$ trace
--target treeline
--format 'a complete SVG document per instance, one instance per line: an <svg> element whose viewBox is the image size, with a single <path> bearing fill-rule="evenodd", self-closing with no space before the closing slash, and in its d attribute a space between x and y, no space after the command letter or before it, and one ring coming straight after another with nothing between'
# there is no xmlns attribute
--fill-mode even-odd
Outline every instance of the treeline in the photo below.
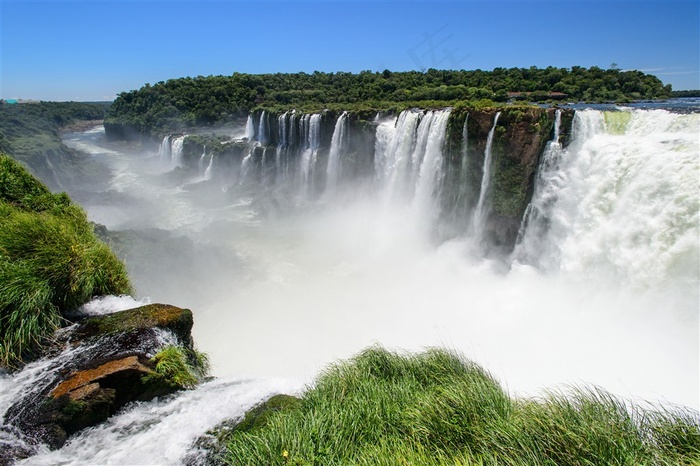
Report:
<svg viewBox="0 0 700 466"><path fill-rule="evenodd" d="M472 70L437 70L398 72L385 71L381 72L364 71L357 74L345 72L329 73L325 72L257 75L238 73L228 76L190 77L170 80L153 85L147 84L139 90L121 93L110 108L108 121L130 124L141 130L156 131L162 129L222 122L245 113L254 107L281 108L335 107L349 109L359 106L385 107L389 104L403 104L428 101L442 103L488 99L497 102L504 102L510 99L537 101L560 100L598 102L669 98L672 91L670 84L665 86L657 77L637 71L607 70L596 67L544 68L497 68L492 71Z"/></svg>
<svg viewBox="0 0 700 466"><path fill-rule="evenodd" d="M83 120L99 120L104 119L108 103L51 102L12 104L3 102L0 106L0 151L13 154L23 145L24 139L38 138L43 134L52 134L61 128Z"/></svg>
<svg viewBox="0 0 700 466"><path fill-rule="evenodd" d="M676 98L700 97L700 90L696 89L697 90L688 90L672 91L671 93L671 97Z"/></svg>

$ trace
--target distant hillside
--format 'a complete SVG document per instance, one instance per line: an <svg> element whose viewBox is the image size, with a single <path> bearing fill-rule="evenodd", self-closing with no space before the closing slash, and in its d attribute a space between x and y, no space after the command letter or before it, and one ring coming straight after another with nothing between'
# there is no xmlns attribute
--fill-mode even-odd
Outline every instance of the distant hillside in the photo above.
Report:
<svg viewBox="0 0 700 466"><path fill-rule="evenodd" d="M74 156L62 143L58 130L86 121L96 121L104 119L106 109L109 103L46 102L12 104L4 102L0 105L0 150L13 158L22 162L38 177L52 189L63 190L62 181L76 176L76 166L68 167L74 163Z"/></svg>
<svg viewBox="0 0 700 466"><path fill-rule="evenodd" d="M235 73L231 76L187 77L145 86L138 90L121 93L110 108L107 122L130 125L140 132L155 133L182 128L226 122L254 108L296 108L301 110L316 111L323 108L347 109L368 108L382 109L415 106L444 106L459 102L487 99L496 102L504 102L510 99L540 102L560 100L598 102L669 98L672 86L663 84L657 77L637 71L605 70L597 67L547 68L531 68L497 68L492 71L440 70L393 72L386 70L382 72L339 73L249 74Z"/></svg>

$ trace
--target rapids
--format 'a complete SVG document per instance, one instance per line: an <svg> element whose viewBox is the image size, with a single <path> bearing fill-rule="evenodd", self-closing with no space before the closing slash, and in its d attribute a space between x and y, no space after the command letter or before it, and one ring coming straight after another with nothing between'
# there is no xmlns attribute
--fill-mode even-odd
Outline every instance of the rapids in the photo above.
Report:
<svg viewBox="0 0 700 466"><path fill-rule="evenodd" d="M374 342L393 349L416 351L429 346L451 347L488 369L516 396L531 396L572 385L597 385L628 399L700 407L699 306L700 114L681 114L660 110L627 109L615 111L576 110L571 144L562 149L557 128L541 159L533 196L511 257L486 259L479 251L479 223L488 204L485 195L473 216L474 227L462 236L436 243L430 232L435 219L435 196L439 191L442 150L449 111L410 112L377 121L372 177L341 181L344 133L334 135L333 163L321 172L318 166L318 115L280 115L280 145L266 156L275 158L276 171L294 178L300 196L290 196L281 186L243 183L217 176L218 160L205 158L207 175L172 168L182 166L180 138L168 138L157 153L135 153L125 145L105 141L103 129L67 135L64 143L91 155L92 162L107 167L111 174L93 194L71 187L91 219L113 230L146 230L168 242L186 238L195 248L191 257L180 246L156 251L151 257L127 256L140 296L193 309L195 319L194 336L199 349L209 353L217 379L176 397L131 406L104 425L81 432L58 452L43 451L26 464L172 464L182 457L196 437L225 418L237 416L271 393L298 390L334 359L349 357ZM159 269L163 288L139 279L145 262L174 260L164 254L184 256L178 266ZM257 135L251 117L244 127L234 129L253 145L266 141L268 129ZM325 195L313 199L307 195L320 175L331 177ZM19 389L25 379L0 375L3 394ZM295 166L288 159L290 139L303 138ZM299 136L288 132L289 122L302 125ZM156 447L158 435L173 440ZM345 131L344 121L337 121L336 132Z"/></svg>

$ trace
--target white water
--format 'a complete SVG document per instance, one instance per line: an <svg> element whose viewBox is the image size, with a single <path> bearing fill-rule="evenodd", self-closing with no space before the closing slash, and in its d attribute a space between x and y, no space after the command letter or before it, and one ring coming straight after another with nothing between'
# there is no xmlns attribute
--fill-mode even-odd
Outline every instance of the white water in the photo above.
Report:
<svg viewBox="0 0 700 466"><path fill-rule="evenodd" d="M253 121L252 117L252 113L251 115L248 115L245 128L244 136L247 140L252 142L254 140L255 134L255 130Z"/></svg>
<svg viewBox="0 0 700 466"><path fill-rule="evenodd" d="M299 390L298 386L281 380L223 378L202 384L197 390L184 392L178 395L152 401L133 403L101 425L87 429L72 437L62 449L52 452L45 449L38 455L16 463L36 466L87 465L178 465L198 436L227 419L240 419L249 409L273 395L282 392L293 393Z"/></svg>
<svg viewBox="0 0 700 466"><path fill-rule="evenodd" d="M449 110L431 112L430 119L430 125L426 132L425 146L422 157L414 157L414 163L421 161L416 183L416 190L413 202L413 216L418 219L429 228L437 218L436 212L438 211L435 201L437 192L437 186L442 175L442 155L447 124L450 114Z"/></svg>
<svg viewBox="0 0 700 466"><path fill-rule="evenodd" d="M500 112L496 112L493 125L488 135L484 154L483 173L481 184L479 197L474 214L473 225L475 229L475 236L478 237L483 234L486 218L486 214L487 206L486 201L488 197L492 174L492 146L495 132Z"/></svg>
<svg viewBox="0 0 700 466"><path fill-rule="evenodd" d="M27 464L87 464L91 461L118 464L173 464L185 453L189 442L219 420L241 412L267 394L285 390L286 384L259 379L267 375L309 381L330 361L351 356L375 341L392 348L416 351L435 345L452 347L487 368L515 395L532 395L567 384L595 384L624 397L700 407L698 257L700 116L633 110L626 128L608 125L602 111L577 111L572 143L539 170L535 200L543 220L535 243L531 231L524 231L519 249L528 250L504 272L502 265L472 257L473 239L460 238L435 246L415 224L428 225L432 211L415 208L418 198L433 202L440 171L432 168L444 138L441 119L447 112L404 112L397 118L379 122L375 147L375 186L357 181L342 192L342 201L296 207L283 198L278 212L250 198L251 191L227 185L226 194L214 183L210 192L174 190L155 183L153 172L143 171L144 157L111 155L103 160L116 167L108 188L144 199L157 199L160 216L144 215L129 207L130 226L156 226L219 248L222 255L233 253L241 260L239 268L219 269L173 268L173 279L183 273L192 287L172 290L153 290L154 299L192 308L195 318L194 335L200 349L209 352L219 381L174 399L137 405L100 428L84 431L67 450L31 459ZM391 202L377 202L399 178L407 189L394 191ZM305 117L302 155L310 143L311 117ZM19 379L0 376L0 388L23 386ZM173 442L157 441L162 426L172 432ZM98 206L86 205L89 213L102 212ZM416 161L421 165L411 186ZM252 194L266 199L268 191ZM243 378L251 385L235 385Z"/></svg>
<svg viewBox="0 0 700 466"><path fill-rule="evenodd" d="M313 114L302 116L303 141L305 144L301 159L300 169L301 175L301 196L304 197L308 196L312 188L314 172L320 143L320 132L321 114Z"/></svg>
<svg viewBox="0 0 700 466"><path fill-rule="evenodd" d="M334 191L341 173L341 157L344 146L346 144L347 112L343 112L337 119L332 137L328 160L327 169L326 187L327 191Z"/></svg>
<svg viewBox="0 0 700 466"><path fill-rule="evenodd" d="M172 168L179 167L184 167L183 152L183 145L185 136L181 136L172 140L171 153Z"/></svg>

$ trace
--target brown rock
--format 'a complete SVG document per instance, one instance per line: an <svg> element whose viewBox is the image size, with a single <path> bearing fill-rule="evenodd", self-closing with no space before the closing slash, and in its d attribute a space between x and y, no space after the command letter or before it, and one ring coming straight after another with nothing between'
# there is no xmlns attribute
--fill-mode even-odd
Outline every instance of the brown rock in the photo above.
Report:
<svg viewBox="0 0 700 466"><path fill-rule="evenodd" d="M61 383L50 393L53 398L57 398L67 393L74 400L80 399L94 392L95 385L99 390L99 381L116 374L120 372L139 372L143 375L147 375L153 372L150 368L140 363L137 356L131 356L121 359L107 362L95 368L77 372ZM87 388L92 386L93 389Z"/></svg>

